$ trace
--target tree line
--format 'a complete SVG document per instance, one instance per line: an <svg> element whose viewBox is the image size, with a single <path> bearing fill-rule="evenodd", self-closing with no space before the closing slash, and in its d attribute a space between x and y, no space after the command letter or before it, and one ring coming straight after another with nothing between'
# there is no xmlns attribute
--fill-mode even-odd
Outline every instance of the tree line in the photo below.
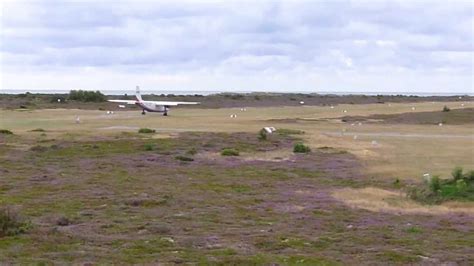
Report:
<svg viewBox="0 0 474 266"><path fill-rule="evenodd" d="M71 100L79 101L84 102L101 102L106 101L106 96L99 91L93 91L75 90L71 90L69 93L68 99Z"/></svg>

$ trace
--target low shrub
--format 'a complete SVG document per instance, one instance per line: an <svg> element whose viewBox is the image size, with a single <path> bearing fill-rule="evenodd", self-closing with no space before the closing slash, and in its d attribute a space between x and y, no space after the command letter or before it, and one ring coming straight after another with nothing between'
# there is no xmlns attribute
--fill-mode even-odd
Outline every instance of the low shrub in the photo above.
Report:
<svg viewBox="0 0 474 266"><path fill-rule="evenodd" d="M148 143L144 145L145 150L148 151L152 151L154 148L154 144Z"/></svg>
<svg viewBox="0 0 474 266"><path fill-rule="evenodd" d="M288 129L282 128L281 129L277 129L275 132L280 135L297 135L304 134L305 132L301 130L292 129Z"/></svg>
<svg viewBox="0 0 474 266"><path fill-rule="evenodd" d="M0 129L0 134L8 135L12 135L14 133L12 131L5 129Z"/></svg>
<svg viewBox="0 0 474 266"><path fill-rule="evenodd" d="M436 193L437 192L441 189L441 182L439 176L433 176L429 182L429 186L432 192Z"/></svg>
<svg viewBox="0 0 474 266"><path fill-rule="evenodd" d="M463 168L461 167L455 167L452 171L451 173L454 180L458 180L463 178Z"/></svg>
<svg viewBox="0 0 474 266"><path fill-rule="evenodd" d="M149 134L150 133L155 133L156 131L157 130L146 128L140 128L138 132L141 133Z"/></svg>
<svg viewBox="0 0 474 266"><path fill-rule="evenodd" d="M297 143L294 145L293 152L296 153L309 153L311 151L309 147L310 146L307 146L302 143Z"/></svg>
<svg viewBox="0 0 474 266"><path fill-rule="evenodd" d="M267 133L265 129L261 129L258 134L258 138L260 141L264 141L267 140Z"/></svg>
<svg viewBox="0 0 474 266"><path fill-rule="evenodd" d="M53 150L61 149L60 148L60 146L56 144L52 144L49 148Z"/></svg>
<svg viewBox="0 0 474 266"><path fill-rule="evenodd" d="M425 186L421 187L414 187L410 188L407 194L409 198L410 198L421 203L428 204L440 204L443 200L441 196L437 193L432 191L432 190Z"/></svg>
<svg viewBox="0 0 474 266"><path fill-rule="evenodd" d="M417 187L413 187L408 191L408 195L411 199L428 204L438 204L450 200L474 201L474 170L464 174L461 167L455 167L452 172L452 178L446 179L441 179L437 176L427 179L424 183Z"/></svg>
<svg viewBox="0 0 474 266"><path fill-rule="evenodd" d="M464 179L470 182L474 182L474 170L472 170L468 172L464 175Z"/></svg>
<svg viewBox="0 0 474 266"><path fill-rule="evenodd" d="M456 181L456 189L459 191L465 191L467 188L467 184L465 180L464 179L460 179Z"/></svg>
<svg viewBox="0 0 474 266"><path fill-rule="evenodd" d="M23 233L27 231L29 227L29 224L21 219L18 214L11 209L7 207L5 207L0 209L0 237L17 235L18 234Z"/></svg>
<svg viewBox="0 0 474 266"><path fill-rule="evenodd" d="M399 178L397 178L392 182L394 183L392 183L395 188L399 189L401 186L401 182Z"/></svg>
<svg viewBox="0 0 474 266"><path fill-rule="evenodd" d="M45 130L41 128L38 128L31 130L31 132L45 132Z"/></svg>
<svg viewBox="0 0 474 266"><path fill-rule="evenodd" d="M443 112L449 112L450 110L450 108L445 105L443 108Z"/></svg>
<svg viewBox="0 0 474 266"><path fill-rule="evenodd" d="M190 157L179 155L175 157L176 160L188 162L194 161L194 159Z"/></svg>
<svg viewBox="0 0 474 266"><path fill-rule="evenodd" d="M102 102L106 101L106 98L104 94L103 94L99 91L93 91L75 90L71 90L68 96L68 100L72 100L84 102Z"/></svg>
<svg viewBox="0 0 474 266"><path fill-rule="evenodd" d="M69 218L62 216L60 217L56 220L56 225L61 226L67 226L71 224L72 224L72 222Z"/></svg>
<svg viewBox="0 0 474 266"><path fill-rule="evenodd" d="M47 151L48 148L44 146L38 145L36 145L30 148L31 151L39 152L43 152Z"/></svg>
<svg viewBox="0 0 474 266"><path fill-rule="evenodd" d="M226 148L222 150L221 153L222 156L239 156L239 151L235 149L231 148Z"/></svg>

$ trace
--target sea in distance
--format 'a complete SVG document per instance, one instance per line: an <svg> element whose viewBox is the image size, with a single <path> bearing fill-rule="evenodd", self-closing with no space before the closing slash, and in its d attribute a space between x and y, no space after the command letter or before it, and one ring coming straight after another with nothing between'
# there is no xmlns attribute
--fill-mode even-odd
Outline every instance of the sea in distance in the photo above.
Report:
<svg viewBox="0 0 474 266"><path fill-rule="evenodd" d="M310 94L333 95L393 95L416 96L422 97L435 96L464 96L462 95L474 96L474 92L453 92L449 93L427 92L378 92L334 91L300 91L296 90L288 91L249 91L237 90L233 91L229 90L216 91L206 90L178 90L144 89L140 92L145 95L150 94L160 95L162 94L166 95L170 94L179 95L203 95L205 96L214 94L227 93L293 93ZM19 89L0 89L0 94L21 94L29 92L31 93L50 94L67 94L71 90L59 89L33 89L29 90ZM122 95L126 94L131 95L135 93L134 89L126 90L128 89L114 90L98 90L107 95Z"/></svg>

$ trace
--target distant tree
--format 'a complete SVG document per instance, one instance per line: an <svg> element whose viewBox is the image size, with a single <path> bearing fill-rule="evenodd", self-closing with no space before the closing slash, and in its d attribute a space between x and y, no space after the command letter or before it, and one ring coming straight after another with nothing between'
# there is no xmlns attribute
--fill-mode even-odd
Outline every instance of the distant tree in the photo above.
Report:
<svg viewBox="0 0 474 266"><path fill-rule="evenodd" d="M69 100L72 100L84 102L101 102L106 101L106 96L99 91L93 91L75 90L71 90L68 97Z"/></svg>

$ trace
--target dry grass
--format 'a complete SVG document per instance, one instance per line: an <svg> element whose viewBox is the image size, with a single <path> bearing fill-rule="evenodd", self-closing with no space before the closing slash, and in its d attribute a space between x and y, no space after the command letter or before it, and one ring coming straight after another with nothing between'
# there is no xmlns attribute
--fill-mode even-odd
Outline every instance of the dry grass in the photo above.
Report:
<svg viewBox="0 0 474 266"><path fill-rule="evenodd" d="M241 112L239 108L215 109L173 109L168 118L157 114L142 115L137 111L119 111L112 115L106 115L105 111L56 109L52 110L18 111L0 110L0 127L12 130L16 134L37 138L39 134L27 131L36 128L46 129L48 138L60 137L66 133L77 138L84 138L115 134L119 131L136 131L136 128L147 127L155 129L164 136L178 132L191 131L232 132L244 131L257 133L263 126L273 126L280 128L301 129L307 133L301 137L313 148L328 146L346 150L360 157L364 162L368 175L378 178L392 179L396 178L418 180L426 172L434 174L449 175L451 169L457 165L470 169L474 168L474 125L464 125L435 126L431 125L387 125L377 124L357 126L351 126L334 119L317 121L313 120L341 117L347 115L393 114L407 112L413 112L412 107L416 107L416 112L427 111L439 111L446 105L453 109L460 108L462 103L468 108L474 104L470 102L434 103L416 103L355 105L341 105L333 107L295 107L247 108L247 112ZM433 138L381 136L358 136L355 141L353 136L359 133L386 133L442 135L469 135L473 138ZM268 121L274 119L293 119L295 118L311 120L298 122L282 122ZM353 135L327 135L328 132L335 133L344 131ZM81 118L81 124L74 123L77 116ZM230 114L237 114L237 118L230 118ZM379 145L371 144L374 139Z"/></svg>
<svg viewBox="0 0 474 266"><path fill-rule="evenodd" d="M335 190L332 194L335 198L354 208L359 208L371 211L377 211L404 214L424 214L439 215L453 213L462 213L474 215L474 203L470 202L460 203L458 202L432 206L422 205L408 198L404 192L397 192L371 187L367 188L357 189L347 188Z"/></svg>

